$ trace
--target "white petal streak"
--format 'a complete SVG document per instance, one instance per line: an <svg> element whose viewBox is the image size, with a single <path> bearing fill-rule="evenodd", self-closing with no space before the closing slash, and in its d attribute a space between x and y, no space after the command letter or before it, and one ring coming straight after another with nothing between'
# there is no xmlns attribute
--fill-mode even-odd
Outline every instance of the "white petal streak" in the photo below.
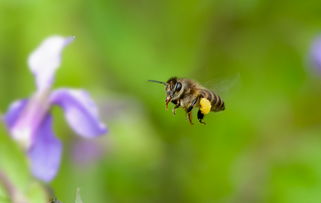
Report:
<svg viewBox="0 0 321 203"><path fill-rule="evenodd" d="M73 41L74 37L52 36L43 41L43 42L30 56L28 62L31 72L36 76L36 82L38 90L43 89L50 88L53 81L55 72L60 65L61 61L61 54L64 47Z"/></svg>

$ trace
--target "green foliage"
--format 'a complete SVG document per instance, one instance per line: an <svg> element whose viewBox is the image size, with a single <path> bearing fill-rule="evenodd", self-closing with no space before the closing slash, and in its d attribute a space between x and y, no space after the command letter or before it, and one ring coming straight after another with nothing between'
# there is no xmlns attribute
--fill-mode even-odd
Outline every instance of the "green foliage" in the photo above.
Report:
<svg viewBox="0 0 321 203"><path fill-rule="evenodd" d="M204 203L213 202L320 202L321 198L321 138L321 87L320 78L310 65L308 58L310 43L321 31L321 4L318 0L302 1L292 1L244 0L240 1L188 0L157 1L153 0L107 0L75 1L1 0L0 8L0 111L4 112L13 100L29 96L34 89L33 77L26 66L29 53L46 37L53 34L74 35L77 39L63 52L63 63L57 74L55 87L68 86L89 90L101 108L101 115L109 128L109 134L97 141L103 149L103 156L89 164L76 164L72 155L75 137L65 122L61 111L54 109L55 118L54 131L64 144L64 154L60 171L55 180L50 185L59 200L66 203L75 201L75 188L80 188L83 202L103 203L108 202L127 203L164 202ZM211 88L221 90L216 84L229 78L240 77L239 81L222 93L227 109L219 113L211 113L205 116L206 126L197 123L194 115L195 125L190 126L183 111L178 110L176 115L164 110L164 90L159 85L147 83L148 79L165 80L172 76L192 77ZM3 130L0 140L0 170L4 171L15 186L28 198L42 199L45 193L39 183L32 179L28 171L28 164L23 153ZM7 194L1 189L0 198ZM223 88L231 85L227 81Z"/></svg>
<svg viewBox="0 0 321 203"><path fill-rule="evenodd" d="M76 194L76 198L75 203L83 203L83 202L80 195L80 190L78 187Z"/></svg>
<svg viewBox="0 0 321 203"><path fill-rule="evenodd" d="M0 126L0 192L0 198L7 202L20 203L27 202L40 203L47 202L47 196L44 189L42 185L31 177L30 174L27 161L24 154L13 140L8 135L2 123Z"/></svg>

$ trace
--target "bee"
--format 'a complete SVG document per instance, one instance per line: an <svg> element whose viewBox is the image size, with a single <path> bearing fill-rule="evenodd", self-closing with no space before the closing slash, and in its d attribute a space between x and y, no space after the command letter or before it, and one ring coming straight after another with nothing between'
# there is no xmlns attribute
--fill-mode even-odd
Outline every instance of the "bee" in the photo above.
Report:
<svg viewBox="0 0 321 203"><path fill-rule="evenodd" d="M200 123L207 124L203 120L205 115L212 111L213 112L224 111L225 107L224 101L216 94L212 91L202 86L198 83L191 79L183 78L171 77L167 82L163 82L155 80L149 80L147 81L162 84L165 86L166 96L165 105L166 103L166 109L168 109L168 104L171 102L176 106L172 109L174 116L177 108L182 107L186 111L188 120L189 120L190 124L193 124L192 119L192 110L194 107L199 108L197 115L197 117Z"/></svg>

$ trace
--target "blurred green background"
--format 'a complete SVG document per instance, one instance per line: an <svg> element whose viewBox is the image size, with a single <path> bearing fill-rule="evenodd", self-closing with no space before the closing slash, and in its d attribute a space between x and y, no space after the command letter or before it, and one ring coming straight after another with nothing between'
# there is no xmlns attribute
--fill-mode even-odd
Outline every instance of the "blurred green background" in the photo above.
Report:
<svg viewBox="0 0 321 203"><path fill-rule="evenodd" d="M170 202L199 203L226 202L321 202L321 77L315 73L308 60L310 44L321 31L321 2L316 0L298 1L252 0L228 1L200 0L93 0L89 1L63 0L50 1L32 0L0 0L0 112L4 113L12 101L31 95L35 88L34 80L27 66L28 55L49 35L76 36L76 40L64 50L62 67L57 73L54 87L70 87L87 89L99 104L101 117L110 129L107 135L91 142L100 153L98 157L80 163L73 156L74 145L80 140L65 123L61 109L53 108L56 135L64 141L64 153L60 171L50 186L59 200L65 203L74 202L76 189L80 188L83 203L131 203ZM145 82L149 79L166 80L172 76L189 77L221 92L226 104L226 111L208 114L205 118L207 125L198 124L194 111L194 126L189 124L182 109L174 116L164 107L165 94L162 86ZM22 154L14 147L1 151L3 158L9 154L14 157L0 159L0 168L11 166L12 177L25 177L16 181L17 186L30 193L30 184L35 186L31 193L40 194L39 184L26 175L26 164ZM6 133L2 130L0 143L11 143ZM83 150L83 156L90 152ZM24 169L16 164L24 165Z"/></svg>

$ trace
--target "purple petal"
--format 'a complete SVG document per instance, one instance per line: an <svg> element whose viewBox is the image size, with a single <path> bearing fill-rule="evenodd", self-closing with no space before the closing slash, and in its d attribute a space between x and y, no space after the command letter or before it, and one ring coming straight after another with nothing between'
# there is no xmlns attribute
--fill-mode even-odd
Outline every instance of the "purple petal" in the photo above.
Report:
<svg viewBox="0 0 321 203"><path fill-rule="evenodd" d="M71 37L52 36L48 38L30 55L28 63L31 71L35 75L36 79L37 89L43 89L50 88L54 78L55 71L59 66L61 62L61 53L64 47L70 43L75 38Z"/></svg>
<svg viewBox="0 0 321 203"><path fill-rule="evenodd" d="M93 137L104 134L108 131L107 130L104 124L100 122L97 108L95 104L90 97L88 93L82 90L68 89L58 89L52 93L51 98L51 102L60 106L64 109L66 118L69 124L73 129L76 133L84 137Z"/></svg>
<svg viewBox="0 0 321 203"><path fill-rule="evenodd" d="M52 119L50 114L47 114L40 126L36 132L34 142L28 152L29 157L31 161L31 168L33 175L37 178L46 182L51 181L55 176L59 168L62 149L62 146L60 142L54 135L52 128Z"/></svg>
<svg viewBox="0 0 321 203"><path fill-rule="evenodd" d="M321 71L321 37L317 38L313 43L311 49L311 59L314 66L320 71Z"/></svg>
<svg viewBox="0 0 321 203"><path fill-rule="evenodd" d="M11 136L22 145L27 150L32 144L35 132L38 128L43 119L48 113L50 107L46 94L36 94L30 99L23 101L15 102L10 108L6 116L6 122L8 127L10 131ZM41 91L37 93L42 93Z"/></svg>
<svg viewBox="0 0 321 203"><path fill-rule="evenodd" d="M12 103L9 108L6 114L5 115L5 122L9 129L11 129L14 125L24 109L25 109L25 107L28 102L27 98L22 100L19 100Z"/></svg>
<svg viewBox="0 0 321 203"><path fill-rule="evenodd" d="M90 165L94 163L98 162L98 160L102 158L104 152L104 148L101 144L101 141L94 139L90 140L86 139L79 139L79 138L73 141L72 150L72 156L73 160L77 165L81 166L80 168Z"/></svg>

